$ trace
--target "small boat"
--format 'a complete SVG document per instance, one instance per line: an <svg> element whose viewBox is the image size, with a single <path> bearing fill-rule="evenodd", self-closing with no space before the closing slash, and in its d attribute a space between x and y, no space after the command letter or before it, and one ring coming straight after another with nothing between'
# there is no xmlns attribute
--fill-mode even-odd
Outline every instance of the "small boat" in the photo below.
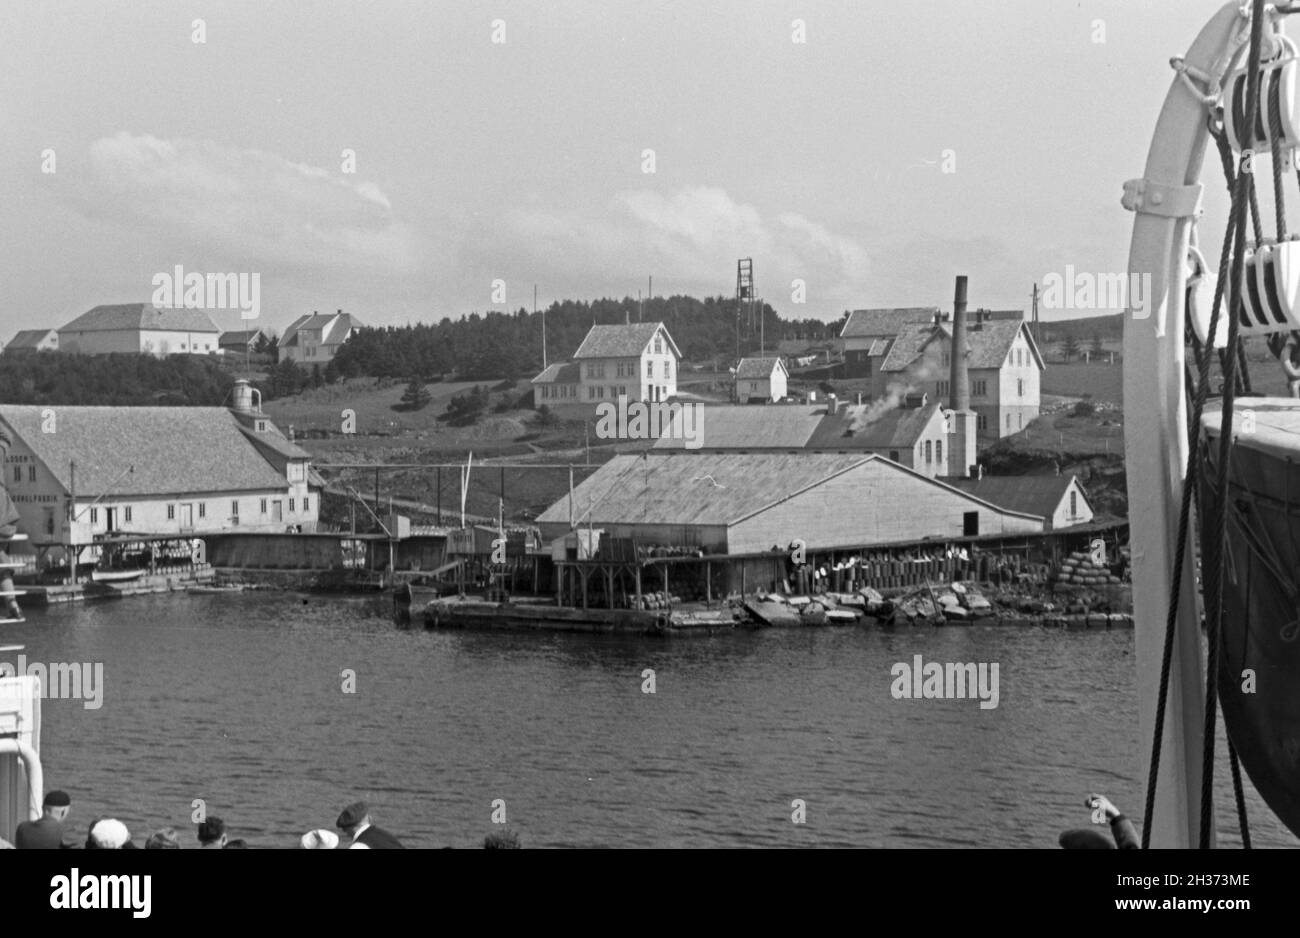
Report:
<svg viewBox="0 0 1300 938"><path fill-rule="evenodd" d="M666 632L671 627L667 613L627 609L585 609L533 603L492 602L483 600L454 598L430 602L423 611L425 626L432 628L459 628L541 630L594 632L621 631L646 634Z"/></svg>
<svg viewBox="0 0 1300 938"><path fill-rule="evenodd" d="M858 623L860 616L851 610L844 608L832 608L826 610L825 615L829 624L842 625L854 625Z"/></svg>
<svg viewBox="0 0 1300 938"><path fill-rule="evenodd" d="M96 569L92 571L91 575L93 582L123 582L136 580L142 577L147 571L141 568L132 570L114 570Z"/></svg>
<svg viewBox="0 0 1300 938"><path fill-rule="evenodd" d="M755 618L767 626L799 626L803 624L799 614L786 604L769 600L754 599L744 601L744 608Z"/></svg>

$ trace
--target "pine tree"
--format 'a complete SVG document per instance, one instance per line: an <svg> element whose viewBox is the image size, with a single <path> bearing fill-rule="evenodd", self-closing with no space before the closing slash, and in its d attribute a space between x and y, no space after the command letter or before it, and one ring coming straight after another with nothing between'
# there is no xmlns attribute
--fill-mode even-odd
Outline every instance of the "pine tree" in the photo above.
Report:
<svg viewBox="0 0 1300 938"><path fill-rule="evenodd" d="M1094 334L1091 341L1090 352L1093 357L1099 357L1105 355L1105 349L1103 341L1100 334Z"/></svg>
<svg viewBox="0 0 1300 938"><path fill-rule="evenodd" d="M431 396L425 387L421 378L417 376L412 376L402 397L400 402L403 409L413 411L422 409L430 402Z"/></svg>
<svg viewBox="0 0 1300 938"><path fill-rule="evenodd" d="M1060 347L1061 353L1064 361L1068 362L1079 355L1080 349L1078 340L1072 334L1066 336Z"/></svg>

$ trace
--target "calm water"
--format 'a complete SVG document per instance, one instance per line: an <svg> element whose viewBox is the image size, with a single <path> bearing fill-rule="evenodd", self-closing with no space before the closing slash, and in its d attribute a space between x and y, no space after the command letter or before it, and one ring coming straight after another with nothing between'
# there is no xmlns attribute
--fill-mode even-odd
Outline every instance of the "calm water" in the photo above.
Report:
<svg viewBox="0 0 1300 938"><path fill-rule="evenodd" d="M153 826L175 825L192 844L191 803L198 798L254 846L294 846L303 831L332 824L342 806L360 796L370 801L376 820L414 846L477 846L491 829L492 802L499 798L526 846L1053 846L1062 827L1087 825L1086 793L1100 790L1135 815L1141 814L1132 632L1069 632L1032 627L778 630L672 641L564 635L437 633L394 628L385 601L262 594L188 596L179 594L40 612L0 637L4 643L23 643L30 661L103 661L105 686L103 708L87 711L80 701L45 700L42 748L48 786L70 790L78 830L100 813L123 818L139 842ZM981 711L976 700L893 700L889 667L916 654L928 660L999 662L1000 706ZM1256 843L1296 844L1250 791ZM1219 770L1222 825L1233 826L1226 765ZM807 825L791 823L792 799L807 802ZM641 671L655 669L657 694L641 693ZM343 669L356 671L356 694L341 692Z"/></svg>

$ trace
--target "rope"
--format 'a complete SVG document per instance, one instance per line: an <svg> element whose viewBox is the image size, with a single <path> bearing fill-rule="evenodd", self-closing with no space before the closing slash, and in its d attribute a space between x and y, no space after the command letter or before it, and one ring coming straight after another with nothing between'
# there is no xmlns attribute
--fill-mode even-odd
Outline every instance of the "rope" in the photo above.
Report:
<svg viewBox="0 0 1300 938"><path fill-rule="evenodd" d="M1218 461L1219 497L1212 506L1206 557L1209 562L1203 569L1203 583L1207 588L1207 668L1200 813L1199 849L1209 849L1213 819L1213 802L1212 795L1217 707L1217 682L1223 608L1224 545L1227 537L1227 475L1233 437L1232 419L1236 392L1235 380L1238 345L1238 317L1230 314L1228 322L1228 365L1222 399ZM1258 112L1260 92L1259 70L1265 0L1254 0L1248 65L1246 114L1250 115L1242 147L1249 150L1253 145L1255 116ZM1233 311L1239 309L1245 244L1244 229L1239 225L1234 232L1234 239L1229 309ZM1234 202L1234 211L1240 215L1242 208Z"/></svg>
<svg viewBox="0 0 1300 938"><path fill-rule="evenodd" d="M1230 737L1228 737L1227 742L1234 793L1243 848L1247 850L1252 849L1250 832L1246 810L1242 780L1237 753Z"/></svg>

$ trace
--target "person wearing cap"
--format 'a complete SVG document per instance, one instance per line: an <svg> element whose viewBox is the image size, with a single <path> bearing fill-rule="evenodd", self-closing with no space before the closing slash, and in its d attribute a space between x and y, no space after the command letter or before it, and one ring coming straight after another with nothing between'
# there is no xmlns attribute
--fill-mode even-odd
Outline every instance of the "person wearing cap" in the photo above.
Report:
<svg viewBox="0 0 1300 938"><path fill-rule="evenodd" d="M48 793L44 799L42 817L34 821L27 821L19 824L15 832L15 846L19 849L55 849L64 848L70 845L64 843L65 834L64 823L70 811L71 802L68 793L56 790Z"/></svg>
<svg viewBox="0 0 1300 938"><path fill-rule="evenodd" d="M339 844L339 836L333 832L325 829L315 829L303 835L300 842L302 849L336 849Z"/></svg>
<svg viewBox="0 0 1300 938"><path fill-rule="evenodd" d="M221 818L214 816L208 816L198 826L197 835L201 848L216 849L221 849L225 847L227 842L226 825Z"/></svg>
<svg viewBox="0 0 1300 938"><path fill-rule="evenodd" d="M372 825L367 804L363 801L358 801L345 808L338 818L336 825L351 841L347 849L405 849L400 841L389 832Z"/></svg>

